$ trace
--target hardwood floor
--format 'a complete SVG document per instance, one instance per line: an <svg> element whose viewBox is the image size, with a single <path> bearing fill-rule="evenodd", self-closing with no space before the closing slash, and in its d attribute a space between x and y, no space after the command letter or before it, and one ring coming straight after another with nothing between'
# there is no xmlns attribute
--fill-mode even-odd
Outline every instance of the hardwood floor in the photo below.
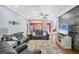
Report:
<svg viewBox="0 0 79 59"><path fill-rule="evenodd" d="M50 40L31 40L26 44L28 44L30 48L35 48L40 49L44 52L43 53L47 54L51 54L52 52L51 53L52 48L51 50L52 46L50 49L49 45L50 46L53 44L56 48L57 49L61 51L62 52L57 52L59 53L63 52L65 54L79 54L79 51L77 51L73 49L64 49L55 41L56 39L56 32L54 32L50 34L49 39Z"/></svg>
<svg viewBox="0 0 79 59"><path fill-rule="evenodd" d="M65 54L79 54L79 51L72 49L65 49L62 47L55 41L56 43L56 47L62 51L64 55ZM53 36L56 36L56 32L55 31ZM55 39L56 39L56 38L55 37Z"/></svg>
<svg viewBox="0 0 79 59"><path fill-rule="evenodd" d="M57 48L61 50L64 54L79 54L79 51L77 51L73 49L63 49L56 41Z"/></svg>
<svg viewBox="0 0 79 59"><path fill-rule="evenodd" d="M53 40L54 44L56 42L56 47L62 51L64 55L65 54L79 54L79 51L72 49L65 49L61 47L55 40L56 40L56 32L53 32L53 33L50 38L53 38L52 42Z"/></svg>

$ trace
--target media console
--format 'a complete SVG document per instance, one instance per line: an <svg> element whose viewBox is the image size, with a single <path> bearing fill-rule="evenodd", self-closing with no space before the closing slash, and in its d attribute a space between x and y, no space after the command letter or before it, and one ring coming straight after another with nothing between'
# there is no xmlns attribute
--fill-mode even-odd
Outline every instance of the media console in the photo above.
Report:
<svg viewBox="0 0 79 59"><path fill-rule="evenodd" d="M65 49L72 49L72 38L67 35L61 34L62 33L57 33L57 38L56 42Z"/></svg>

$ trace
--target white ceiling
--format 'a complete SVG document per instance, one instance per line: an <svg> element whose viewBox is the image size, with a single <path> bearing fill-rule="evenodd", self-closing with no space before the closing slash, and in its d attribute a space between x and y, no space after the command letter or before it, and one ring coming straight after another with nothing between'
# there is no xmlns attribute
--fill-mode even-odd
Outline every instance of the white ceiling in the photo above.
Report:
<svg viewBox="0 0 79 59"><path fill-rule="evenodd" d="M50 19L51 18L55 18L61 15L67 11L73 8L74 7L76 6L74 5L19 5L15 6L12 6L16 8L15 9L27 18L31 18L38 17L41 12L46 13L44 14L49 14Z"/></svg>
<svg viewBox="0 0 79 59"><path fill-rule="evenodd" d="M48 18L53 21L53 24L56 25L58 21L58 17L64 13L75 7L77 5L6 5L7 7L13 10L14 10L19 14L28 20L30 18L34 18L32 19L36 18L35 19L40 17L40 13L42 12L49 15Z"/></svg>

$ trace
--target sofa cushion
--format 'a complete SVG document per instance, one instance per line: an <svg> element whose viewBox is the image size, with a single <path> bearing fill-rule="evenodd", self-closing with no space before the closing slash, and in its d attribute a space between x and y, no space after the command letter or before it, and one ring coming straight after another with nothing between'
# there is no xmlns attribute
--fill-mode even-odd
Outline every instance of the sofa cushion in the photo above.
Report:
<svg viewBox="0 0 79 59"><path fill-rule="evenodd" d="M22 51L28 47L26 44L27 43L24 43L20 45L15 48L15 49L17 52L18 53L22 52Z"/></svg>
<svg viewBox="0 0 79 59"><path fill-rule="evenodd" d="M19 40L15 37L12 37L12 40L17 41Z"/></svg>
<svg viewBox="0 0 79 59"><path fill-rule="evenodd" d="M6 37L6 41L11 41L12 40L12 36L10 35Z"/></svg>
<svg viewBox="0 0 79 59"><path fill-rule="evenodd" d="M5 41L0 41L0 54L17 54L17 52Z"/></svg>

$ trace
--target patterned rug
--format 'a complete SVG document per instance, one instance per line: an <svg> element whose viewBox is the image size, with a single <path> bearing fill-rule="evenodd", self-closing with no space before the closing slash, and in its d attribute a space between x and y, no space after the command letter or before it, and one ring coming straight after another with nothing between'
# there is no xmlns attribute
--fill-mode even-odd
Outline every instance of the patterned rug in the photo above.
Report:
<svg viewBox="0 0 79 59"><path fill-rule="evenodd" d="M27 44L29 48L36 49L40 49L42 52L42 54L63 54L56 46L51 40L30 40Z"/></svg>

